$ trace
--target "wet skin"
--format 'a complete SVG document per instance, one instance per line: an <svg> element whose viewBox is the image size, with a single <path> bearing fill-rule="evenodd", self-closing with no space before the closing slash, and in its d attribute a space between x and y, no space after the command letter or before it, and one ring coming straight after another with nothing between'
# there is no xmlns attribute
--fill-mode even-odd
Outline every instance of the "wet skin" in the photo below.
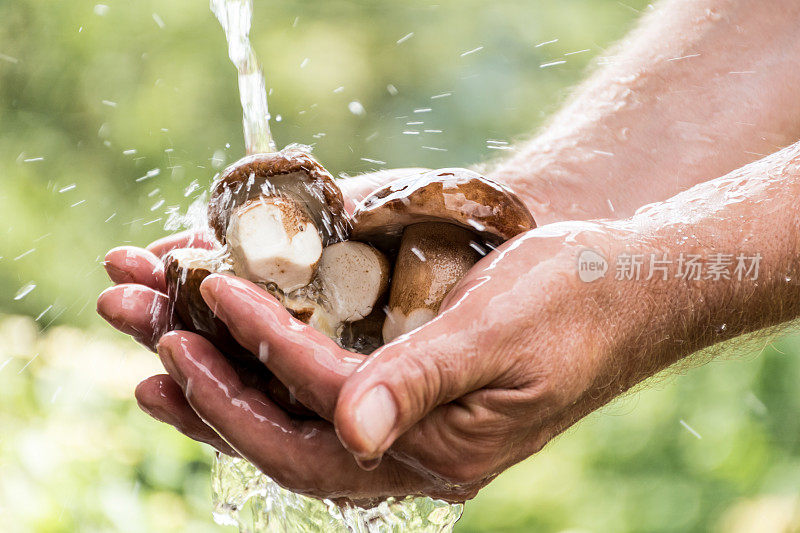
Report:
<svg viewBox="0 0 800 533"><path fill-rule="evenodd" d="M605 218L609 221L553 223L516 238L479 262L447 299L437 319L375 352L367 362L293 319L267 294L243 280L212 275L203 285L203 294L243 345L251 348L299 399L320 413L321 421L293 421L256 391L244 389L219 352L198 336L170 329L159 256L171 248L186 245L186 235L167 238L145 249L117 248L105 259L110 276L118 285L101 294L97 310L115 326L159 353L170 375L155 376L142 383L135 392L140 405L153 416L226 453L241 453L284 486L313 495L367 499L394 494L421 493L456 500L468 498L504 469L530 455L571 424L654 373L701 348L747 332L789 321L800 315L797 200L800 190L798 145L636 213L645 202L663 201L692 186L726 173L796 140L799 133L800 42L795 37L800 5L790 1L670 0L661 4L624 43L616 57L589 79L540 136L522 145L516 155L498 163L488 175L513 187L526 200L539 223ZM615 281L612 273L591 284L576 278L576 255L588 247L612 259L622 253L762 254L759 280L665 280ZM370 189L393 178L391 172L342 183L350 207Z"/></svg>
<svg viewBox="0 0 800 533"><path fill-rule="evenodd" d="M316 496L362 500L413 493L455 500L468 498L503 470L541 449L548 441L582 417L667 366L697 350L739 334L786 322L800 316L800 254L800 217L793 208L800 193L800 144L721 178L700 185L664 203L647 206L630 218L617 221L557 223L537 229L510 241L478 263L447 298L437 319L381 348L368 358L343 350L325 336L292 318L274 298L252 283L229 276L211 275L200 287L204 298L242 345L260 356L267 366L305 404L318 413L323 420L295 421L258 391L244 387L223 356L200 336L175 330L162 336L155 346L170 376L153 377L138 388L137 397L144 409L191 436L228 452L232 448L289 489ZM709 253L713 250L762 256L759 279L717 281L669 279L619 281L610 276L589 284L579 281L575 265L580 251L590 248L612 259L624 253ZM155 339L159 333L146 334L139 312L164 297L153 288L137 287L138 293L124 292L133 286L125 283L105 292L99 301L100 312L121 329L135 323L141 339ZM159 272L154 253L129 251L125 255L132 277L158 285ZM168 318L156 313L156 332L167 328ZM138 252L143 265L129 259Z"/></svg>

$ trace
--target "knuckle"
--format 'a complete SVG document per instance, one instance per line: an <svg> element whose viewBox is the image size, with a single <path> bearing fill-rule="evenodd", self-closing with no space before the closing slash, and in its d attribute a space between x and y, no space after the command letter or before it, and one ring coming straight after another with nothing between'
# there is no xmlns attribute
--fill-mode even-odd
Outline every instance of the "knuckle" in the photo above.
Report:
<svg viewBox="0 0 800 533"><path fill-rule="evenodd" d="M481 482L487 475L487 467L483 460L474 460L470 461L464 461L450 464L440 472L440 476L447 482L457 486L470 486Z"/></svg>
<svg viewBox="0 0 800 533"><path fill-rule="evenodd" d="M421 415L425 413L439 403L443 388L443 377L439 367L433 359L422 356L414 356L403 361L403 372L394 372L394 391L396 400L406 404L404 411Z"/></svg>

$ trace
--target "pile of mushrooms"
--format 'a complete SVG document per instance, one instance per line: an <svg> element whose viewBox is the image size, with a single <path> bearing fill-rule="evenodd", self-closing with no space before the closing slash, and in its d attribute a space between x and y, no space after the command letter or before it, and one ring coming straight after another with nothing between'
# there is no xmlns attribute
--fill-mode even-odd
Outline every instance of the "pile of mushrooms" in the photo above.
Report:
<svg viewBox="0 0 800 533"><path fill-rule="evenodd" d="M208 209L209 224L220 243L218 250L178 249L165 256L168 291L176 315L183 327L209 338L229 359L246 382L267 392L277 402L296 415L310 414L253 355L237 344L225 326L206 305L199 291L200 282L211 273L229 273L257 283L277 298L294 317L326 334L345 348L365 354L434 318L445 296L486 251L536 226L531 214L518 197L507 188L466 169L421 171L373 191L350 216L345 210L342 194L329 172L301 148L288 147L280 152L247 156L226 169L213 183Z"/></svg>

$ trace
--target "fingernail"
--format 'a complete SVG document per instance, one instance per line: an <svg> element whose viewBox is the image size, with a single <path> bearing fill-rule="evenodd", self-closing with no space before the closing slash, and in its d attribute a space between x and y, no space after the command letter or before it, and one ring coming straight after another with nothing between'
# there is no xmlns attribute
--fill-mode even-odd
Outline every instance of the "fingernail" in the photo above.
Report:
<svg viewBox="0 0 800 533"><path fill-rule="evenodd" d="M179 368L175 363L173 354L170 348L162 343L158 345L158 353L167 372L182 386L185 384L185 379Z"/></svg>
<svg viewBox="0 0 800 533"><path fill-rule="evenodd" d="M375 459L363 460L356 457L356 461L360 468L366 471L371 471L377 468L381 464L382 457L379 457Z"/></svg>
<svg viewBox="0 0 800 533"><path fill-rule="evenodd" d="M397 416L397 407L389 389L383 385L378 385L363 395L354 410L357 437L361 440L366 455L376 454L389 436L395 425Z"/></svg>
<svg viewBox="0 0 800 533"><path fill-rule="evenodd" d="M109 276L112 281L116 283L120 283L121 281L125 281L129 279L129 273L119 268L110 262L106 261L104 264L105 269Z"/></svg>
<svg viewBox="0 0 800 533"><path fill-rule="evenodd" d="M211 274L204 280L200 287L200 291L204 301L211 310L213 314L219 316L217 312L217 301L215 291L221 282L220 278L221 277L215 274Z"/></svg>

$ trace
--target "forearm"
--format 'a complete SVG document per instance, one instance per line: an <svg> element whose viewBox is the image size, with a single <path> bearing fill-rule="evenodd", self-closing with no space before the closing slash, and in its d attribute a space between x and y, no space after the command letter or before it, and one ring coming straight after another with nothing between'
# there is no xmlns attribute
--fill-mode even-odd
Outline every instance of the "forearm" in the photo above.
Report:
<svg viewBox="0 0 800 533"><path fill-rule="evenodd" d="M612 294L624 295L628 304L617 307L623 315L616 317L616 322L624 325L612 351L627 359L629 371L618 385L618 389L625 389L655 372L697 351L722 341L788 322L800 317L800 212L797 207L800 196L800 143L723 177L697 186L665 202L645 208L621 225L632 236L608 258L617 264L612 278L604 281ZM619 261L637 255L643 258L641 275L620 276ZM660 269L648 280L651 254L665 266L666 274ZM687 268L689 258L696 258L700 268Z"/></svg>
<svg viewBox="0 0 800 533"><path fill-rule="evenodd" d="M509 184L529 202L539 224L568 219L617 218L629 216L641 205L666 199L686 188L724 174L795 141L800 133L800 42L795 31L800 23L800 4L792 0L670 0L662 2L602 63L600 68L576 93L539 136L520 146L518 154L501 162L490 175Z"/></svg>
<svg viewBox="0 0 800 533"><path fill-rule="evenodd" d="M800 143L720 178L703 183L666 201L645 207L628 219L582 222L568 221L539 228L510 241L479 263L444 301L441 321L430 329L447 327L446 315L455 314L461 323L480 325L462 329L455 353L470 354L480 347L482 361L494 361L506 372L490 386L515 389L528 387L541 403L539 415L550 436L660 371L702 349L732 338L800 318L800 149Z"/></svg>

